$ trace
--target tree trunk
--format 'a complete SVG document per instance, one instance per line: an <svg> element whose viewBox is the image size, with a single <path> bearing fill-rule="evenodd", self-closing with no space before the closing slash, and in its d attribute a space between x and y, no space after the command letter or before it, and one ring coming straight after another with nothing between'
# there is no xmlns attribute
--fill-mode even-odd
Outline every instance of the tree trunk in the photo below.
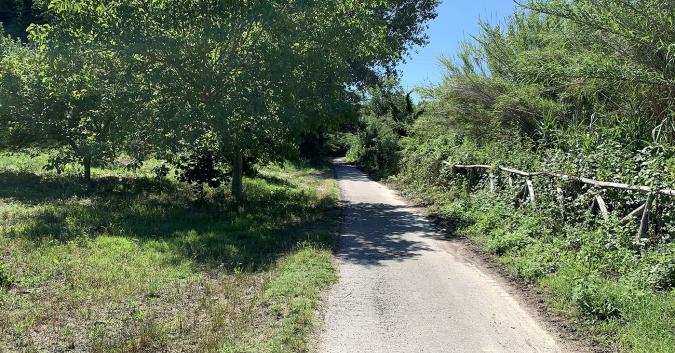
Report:
<svg viewBox="0 0 675 353"><path fill-rule="evenodd" d="M86 182L90 182L91 180L91 160L89 157L85 157L83 161L84 171L84 178Z"/></svg>
<svg viewBox="0 0 675 353"><path fill-rule="evenodd" d="M232 165L232 186L231 191L236 200L241 200L243 197L243 186L242 182L243 174L243 158L241 152L237 152L234 158Z"/></svg>

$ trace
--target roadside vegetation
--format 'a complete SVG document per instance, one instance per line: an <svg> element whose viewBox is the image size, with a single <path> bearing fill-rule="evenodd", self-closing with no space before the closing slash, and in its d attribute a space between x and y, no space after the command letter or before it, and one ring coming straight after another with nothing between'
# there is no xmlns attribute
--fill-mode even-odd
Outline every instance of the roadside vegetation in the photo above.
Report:
<svg viewBox="0 0 675 353"><path fill-rule="evenodd" d="M336 279L330 249L337 222L336 194L329 170L299 162L308 159L320 162L322 152L333 149L316 137L355 116L359 107L358 90L384 80L385 73L393 72L412 46L426 44L425 23L436 16L436 0L351 1L91 0L6 0L0 6L0 120L0 352L305 352L311 348L311 333L318 320L313 315L322 289Z"/></svg>
<svg viewBox="0 0 675 353"><path fill-rule="evenodd" d="M133 173L114 165L97 171L98 183L83 187L72 174L59 175L43 170L46 157L42 154L33 159L24 154L4 155L0 155L0 283L0 350L22 352L55 351L130 352L168 351L223 352L300 352L307 351L315 321L313 315L321 290L337 278L330 253L337 224L336 191L329 168L288 165L263 167L257 176L247 179L244 186L247 196L246 203L237 202L220 188L207 188L201 200L190 187L169 177L157 178L147 167Z"/></svg>
<svg viewBox="0 0 675 353"><path fill-rule="evenodd" d="M575 320L608 349L624 352L673 352L675 346L675 198L657 195L650 214L650 226L645 236L638 236L640 217L621 223L621 219L646 201L647 194L598 188L569 181L540 177L533 178L536 202L523 202L516 197L526 180L514 175L511 186L505 172L498 175L496 194L489 192L488 171L470 174L467 170L451 168L456 164L483 164L495 167L502 165L526 171L550 171L658 189L675 188L675 34L673 2L657 0L623 1L576 1L528 1L500 25L482 24L482 30L453 56L442 60L447 72L442 83L417 89L422 101L413 105L395 80L368 95L359 122L344 129L343 139L349 146L348 158L380 178L388 178L410 197L422 203L448 223L456 234L468 237L501 261L511 272L548 293L550 307ZM610 211L606 219L590 211L595 194L602 195Z"/></svg>

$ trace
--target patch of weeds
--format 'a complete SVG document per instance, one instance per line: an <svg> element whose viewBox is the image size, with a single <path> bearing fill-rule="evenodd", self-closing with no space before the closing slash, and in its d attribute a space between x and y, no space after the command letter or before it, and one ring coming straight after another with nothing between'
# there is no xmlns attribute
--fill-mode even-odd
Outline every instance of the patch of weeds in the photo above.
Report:
<svg viewBox="0 0 675 353"><path fill-rule="evenodd" d="M134 327L132 332L129 332L129 336L115 340L107 339L103 335L92 333L92 353L125 353L164 352L168 351L170 338L168 328L154 321L147 321L138 327Z"/></svg>
<svg viewBox="0 0 675 353"><path fill-rule="evenodd" d="M489 252L499 255L503 255L510 251L522 249L531 243L531 238L525 233L517 230L515 231L510 231L507 229L499 228L490 233L492 238L487 241L484 247Z"/></svg>
<svg viewBox="0 0 675 353"><path fill-rule="evenodd" d="M559 242L554 239L549 242L531 242L520 251L514 253L509 256L503 258L503 261L514 273L530 282L535 282L539 279L557 271L560 265L565 259L563 258L564 254L560 250Z"/></svg>
<svg viewBox="0 0 675 353"><path fill-rule="evenodd" d="M444 204L436 204L429 207L430 212L438 217L454 230L463 229L475 223L475 220L467 213L465 205L460 202L454 202L456 203Z"/></svg>
<svg viewBox="0 0 675 353"><path fill-rule="evenodd" d="M2 260L0 258L0 290L6 290L10 288L15 282L15 280L14 276L10 273L8 268Z"/></svg>
<svg viewBox="0 0 675 353"><path fill-rule="evenodd" d="M618 301L617 294L612 288L602 281L594 276L588 276L583 278L579 278L573 291L572 296L573 300L583 313L597 320L620 319L622 315Z"/></svg>
<svg viewBox="0 0 675 353"><path fill-rule="evenodd" d="M669 247L661 251L647 253L642 256L637 267L636 265L628 276L633 282L644 288L652 289L665 292L675 289L675 243L671 243Z"/></svg>

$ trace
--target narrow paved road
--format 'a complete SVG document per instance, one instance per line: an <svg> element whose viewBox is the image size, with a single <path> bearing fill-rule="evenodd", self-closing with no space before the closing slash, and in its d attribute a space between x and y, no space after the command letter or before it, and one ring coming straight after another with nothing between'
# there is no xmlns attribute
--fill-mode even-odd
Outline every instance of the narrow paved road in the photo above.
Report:
<svg viewBox="0 0 675 353"><path fill-rule="evenodd" d="M341 280L329 293L324 315L325 323L320 336L319 349L321 353L334 353L497 352L521 353L534 352L563 352L551 334L545 331L496 278L470 261L458 248L462 245L439 239L441 235L434 232L432 225L403 202L389 189L369 179L356 168L337 162L336 172L342 199L345 204L339 250L337 255Z"/></svg>

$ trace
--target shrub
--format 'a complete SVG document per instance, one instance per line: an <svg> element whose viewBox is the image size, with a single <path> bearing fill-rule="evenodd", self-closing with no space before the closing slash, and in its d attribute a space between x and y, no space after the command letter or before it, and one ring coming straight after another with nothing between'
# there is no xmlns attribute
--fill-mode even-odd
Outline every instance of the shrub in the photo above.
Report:
<svg viewBox="0 0 675 353"><path fill-rule="evenodd" d="M487 250L498 255L502 255L511 250L518 250L525 247L531 243L531 238L524 232L516 230L517 231L509 231L502 228L499 228L491 234L492 238L486 243L486 250Z"/></svg>
<svg viewBox="0 0 675 353"><path fill-rule="evenodd" d="M665 250L657 252L650 252L643 254L640 262L634 265L634 269L628 276L628 280L641 288L650 289L660 291L669 291L675 288L675 244L670 244L669 248Z"/></svg>
<svg viewBox="0 0 675 353"><path fill-rule="evenodd" d="M386 177L394 174L398 171L399 153L399 139L393 129L385 120L370 116L362 118L364 128L356 134L351 137L350 147L347 153L347 161L356 163L367 171L372 173L378 177Z"/></svg>
<svg viewBox="0 0 675 353"><path fill-rule="evenodd" d="M214 188L219 187L222 183L228 179L227 174L222 171L219 166L223 161L217 156L215 152L205 148L198 148L193 151L179 156L177 164L178 172L178 180L182 182L198 185L200 186L204 184Z"/></svg>
<svg viewBox="0 0 675 353"><path fill-rule="evenodd" d="M551 238L552 241L531 242L520 251L511 261L511 266L514 272L519 276L529 281L533 282L545 276L556 272L559 268L561 264L565 259L560 247L560 243Z"/></svg>

